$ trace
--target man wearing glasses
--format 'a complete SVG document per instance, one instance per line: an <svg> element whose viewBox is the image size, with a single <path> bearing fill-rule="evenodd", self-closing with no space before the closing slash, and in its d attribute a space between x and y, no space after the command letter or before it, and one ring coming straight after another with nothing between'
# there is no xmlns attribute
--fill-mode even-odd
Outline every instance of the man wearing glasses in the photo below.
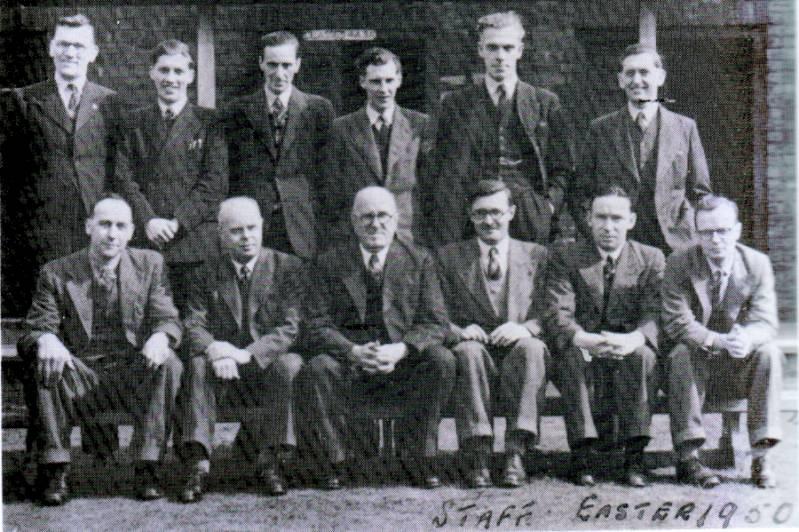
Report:
<svg viewBox="0 0 799 532"><path fill-rule="evenodd" d="M738 242L742 231L736 204L723 196L708 195L697 203L695 220L699 244L669 257L663 282L663 328L673 346L670 352L669 394L672 439L678 455L677 480L710 488L720 484L720 478L704 468L699 460L698 452L705 440L702 410L707 391L724 392L748 399L748 429L752 456L751 479L758 488L776 487L776 475L767 462L767 452L780 441L782 433L779 416L783 355L774 343L778 325L774 276L769 257Z"/></svg>
<svg viewBox="0 0 799 532"><path fill-rule="evenodd" d="M470 465L467 480L470 487L483 488L491 485L489 470L493 433L492 407L499 397L507 403L506 457L502 485L511 488L521 487L527 478L522 459L528 449L533 449L537 441L539 417L537 405L545 390L547 347L538 337L541 330L534 303L537 293L536 281L546 258L546 249L541 245L519 241L509 237L509 226L516 212L510 189L500 180L484 180L479 182L471 200L470 216L477 234L476 238L444 246L438 251L441 285L448 311L458 370L456 424L461 446ZM490 384L498 378L500 385L498 389Z"/></svg>
<svg viewBox="0 0 799 532"><path fill-rule="evenodd" d="M301 372L296 397L304 402L302 410L310 416L308 426L316 432L311 437L315 447L322 450L326 467L322 472L324 489L339 489L341 470L349 444L355 443L351 413L354 405L362 403L402 405L404 414L398 432L400 448L406 450L411 460L407 465L416 483L427 488L439 487L440 481L434 467L441 409L449 399L455 381L455 363L452 353L443 346L446 328L446 315L433 259L426 250L395 237L399 216L394 196L385 188L373 186L360 190L355 197L351 217L357 242L340 244L321 256L312 270L313 278L306 308L310 349L314 356ZM362 449L355 449L356 456L362 455Z"/></svg>

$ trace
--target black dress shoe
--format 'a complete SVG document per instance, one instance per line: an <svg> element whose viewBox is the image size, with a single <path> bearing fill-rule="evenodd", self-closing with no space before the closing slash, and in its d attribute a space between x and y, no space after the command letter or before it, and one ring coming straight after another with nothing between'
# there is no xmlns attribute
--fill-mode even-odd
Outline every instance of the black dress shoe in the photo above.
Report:
<svg viewBox="0 0 799 532"><path fill-rule="evenodd" d="M471 467L467 474L467 485L471 488L487 488L492 486L489 467L490 456L488 452L480 451L473 452L472 460L473 462Z"/></svg>
<svg viewBox="0 0 799 532"><path fill-rule="evenodd" d="M164 494L159 485L156 464L151 462L145 462L141 464L137 464L135 471L135 477L136 495L137 499L144 501L150 501L162 498Z"/></svg>
<svg viewBox="0 0 799 532"><path fill-rule="evenodd" d="M272 496L277 496L284 495L286 492L285 482L278 470L277 466L269 466L261 474L261 479L263 483L265 494Z"/></svg>
<svg viewBox="0 0 799 532"><path fill-rule="evenodd" d="M521 454L514 452L508 454L502 479L502 486L509 488L519 488L527 482L527 475L525 471Z"/></svg>
<svg viewBox="0 0 799 532"><path fill-rule="evenodd" d="M777 484L776 476L765 456L752 458L751 469L751 478L756 487L763 489L768 489L775 488Z"/></svg>
<svg viewBox="0 0 799 532"><path fill-rule="evenodd" d="M593 475L591 465L593 463L592 454L588 451L578 452L573 453L570 468L570 472L569 476L571 481L578 486L591 487L596 486L596 481Z"/></svg>
<svg viewBox="0 0 799 532"><path fill-rule="evenodd" d="M44 476L38 481L44 484L40 494L40 501L42 505L49 506L59 506L64 504L67 500L68 489L67 488L67 480L68 464L53 464L55 465L39 466L46 469L39 473Z"/></svg>
<svg viewBox="0 0 799 532"><path fill-rule="evenodd" d="M193 464L188 469L184 484L181 489L179 496L180 503L192 503L199 502L202 498L204 491L204 486L207 475L197 464Z"/></svg>
<svg viewBox="0 0 799 532"><path fill-rule="evenodd" d="M698 458L691 458L687 460L679 461L676 468L677 480L682 483L691 484L707 489L713 488L719 485L721 481L718 476L713 473L702 465Z"/></svg>
<svg viewBox="0 0 799 532"><path fill-rule="evenodd" d="M320 487L325 490L332 491L338 490L342 488L342 483L337 475L329 475L324 478L321 483Z"/></svg>
<svg viewBox="0 0 799 532"><path fill-rule="evenodd" d="M625 456L625 464L623 476L623 482L631 487L640 488L647 487L649 483L644 465L644 457L643 452L636 452L634 453L630 453Z"/></svg>

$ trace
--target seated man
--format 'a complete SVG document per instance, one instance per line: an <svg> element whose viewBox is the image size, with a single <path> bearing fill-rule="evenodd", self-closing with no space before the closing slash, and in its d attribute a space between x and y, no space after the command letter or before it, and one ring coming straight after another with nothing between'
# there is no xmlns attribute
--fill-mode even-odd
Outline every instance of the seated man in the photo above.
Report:
<svg viewBox="0 0 799 532"><path fill-rule="evenodd" d="M33 446L39 463L38 494L43 505L61 505L66 501L71 427L73 423L83 423L82 440L99 439L90 417L103 410L122 408L133 413L134 433L131 449L135 460L137 496L145 501L162 497L157 478L157 464L165 448L182 372L182 364L173 351L181 340L181 329L177 311L169 294L163 257L155 251L126 248L134 230L131 208L120 197L110 197L99 200L85 226L90 239L89 247L46 264L41 272L33 302L25 322L25 333L19 343L20 352L35 376L28 394Z"/></svg>
<svg viewBox="0 0 799 532"><path fill-rule="evenodd" d="M400 436L413 461L409 464L416 481L429 488L439 487L440 481L432 465L437 452L438 430L441 409L449 399L455 379L455 362L452 353L442 346L445 333L446 315L432 257L424 249L395 238L398 222L398 210L393 195L385 188L371 186L361 190L355 195L351 218L358 241L340 245L322 255L313 269L314 279L308 298L309 346L316 355L308 364L302 381L303 391L296 394L304 400L316 447L321 449L328 466L323 488L338 489L348 443L353 441L349 416L355 403L363 400L403 405L404 415Z"/></svg>
<svg viewBox="0 0 799 532"><path fill-rule="evenodd" d="M303 363L301 357L289 351L297 336L301 293L300 277L301 261L294 256L262 247L263 222L257 202L249 198L235 197L221 202L217 224L224 255L208 262L199 269L190 285L188 312L185 323L190 358L186 410L183 421L183 456L188 466L186 482L179 497L183 503L197 502L202 496L203 478L208 472L219 396L226 391L237 404L248 407L265 407L254 420L246 416L239 431L245 435L244 444L254 442L260 446L258 460L266 492L272 496L286 493L280 465L291 457L296 446L292 393L293 381Z"/></svg>
<svg viewBox="0 0 799 532"><path fill-rule="evenodd" d="M457 364L457 428L461 447L472 460L467 482L472 487L490 487L489 460L491 455L493 418L491 407L496 394L507 402L506 461L502 485L513 488L521 486L527 480L521 457L536 444L538 431L538 401L543 398L546 384L545 368L548 352L544 343L537 338L541 330L533 302L537 295L535 281L543 270L547 252L543 246L509 238L509 226L516 210L509 187L500 180L483 180L478 183L471 199L470 215L477 238L444 246L438 252L441 284L451 323L450 328L457 344L454 348ZM489 384L499 373L501 369L501 386L493 395Z"/></svg>
<svg viewBox="0 0 799 532"><path fill-rule="evenodd" d="M672 439L678 455L677 476L680 481L710 488L720 484L718 476L705 469L699 460L698 451L705 439L702 413L707 387L723 382L722 388L735 396L748 398L748 427L752 456L751 479L759 488L771 488L776 486L775 474L766 461L767 451L778 443L782 434L779 417L783 355L774 343L778 325L774 276L770 261L766 255L738 243L741 233L737 205L725 197L707 195L698 202L695 217L699 244L669 257L663 284L663 328L673 346L670 352L669 394Z"/></svg>
<svg viewBox="0 0 799 532"><path fill-rule="evenodd" d="M644 450L650 440L651 400L654 396L653 374L656 364L660 292L665 260L661 250L626 239L637 219L626 192L616 185L598 191L592 201L588 222L593 239L557 249L551 257L546 276L546 324L551 337L559 375L558 384L563 395L568 442L572 452L572 474L575 484L588 486L596 484L592 473L593 453L598 434L592 411L597 399L589 393L589 384L608 383L615 404L625 449L624 482L633 487L644 487L648 483L644 469Z"/></svg>

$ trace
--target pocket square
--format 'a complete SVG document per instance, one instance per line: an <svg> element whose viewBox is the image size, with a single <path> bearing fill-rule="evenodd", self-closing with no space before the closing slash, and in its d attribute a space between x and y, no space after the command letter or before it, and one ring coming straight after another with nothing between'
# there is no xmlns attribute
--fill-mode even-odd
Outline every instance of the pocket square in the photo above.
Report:
<svg viewBox="0 0 799 532"><path fill-rule="evenodd" d="M197 150L202 148L203 140L200 138L190 141L188 148L190 151L193 150Z"/></svg>

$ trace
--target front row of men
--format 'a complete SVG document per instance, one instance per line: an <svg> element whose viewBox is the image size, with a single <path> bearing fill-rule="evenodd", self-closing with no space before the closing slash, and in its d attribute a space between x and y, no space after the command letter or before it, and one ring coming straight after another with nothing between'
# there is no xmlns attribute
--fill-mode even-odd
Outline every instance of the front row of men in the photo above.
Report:
<svg viewBox="0 0 799 532"><path fill-rule="evenodd" d="M284 475L299 440L307 442L318 460L324 489L338 489L348 453L359 455L352 407L362 402L401 408L399 437L416 483L429 488L441 485L434 464L441 410L454 395L457 434L467 462L467 485L489 487L494 407L502 401L507 418L506 461L500 484L516 488L526 482L523 458L539 441L539 406L549 377L562 391L574 482L592 486L600 421L594 419L599 403L614 402L625 449L624 483L639 487L647 485L643 457L650 438L650 410L658 352L668 358L672 437L678 455L677 476L681 481L711 488L719 478L701 465L698 452L705 439L701 415L706 390L719 379L734 384L732 392L748 397L753 482L760 487L774 487L775 477L765 458L781 436L778 416L782 355L773 343L777 326L773 274L768 257L738 243L741 227L734 202L710 195L696 205L698 244L665 260L661 250L626 239L637 219L625 190L611 186L594 196L588 221L593 239L548 249L508 237L515 209L511 192L502 181L481 180L469 204L477 238L444 246L435 255L397 237L398 209L392 193L381 187L368 187L358 192L350 215L356 240L337 246L308 267L291 255L262 247L263 221L256 201L241 196L223 201L218 214L218 232L225 254L193 272L183 327L170 295L162 257L157 252L126 248L134 232L131 208L117 196L99 201L86 225L90 247L52 262L43 269L19 348L32 368L27 395L32 416L31 443L38 460L41 502L55 506L65 501L71 423L82 424L84 445L97 450L107 448L94 415L106 408L125 408L133 413L136 492L141 500L161 497L156 468L168 440L184 367L184 399L175 443L187 469L180 500L199 501L208 472L218 400L225 394L245 410L240 437L245 447L256 447L262 483L267 494L285 493Z"/></svg>

